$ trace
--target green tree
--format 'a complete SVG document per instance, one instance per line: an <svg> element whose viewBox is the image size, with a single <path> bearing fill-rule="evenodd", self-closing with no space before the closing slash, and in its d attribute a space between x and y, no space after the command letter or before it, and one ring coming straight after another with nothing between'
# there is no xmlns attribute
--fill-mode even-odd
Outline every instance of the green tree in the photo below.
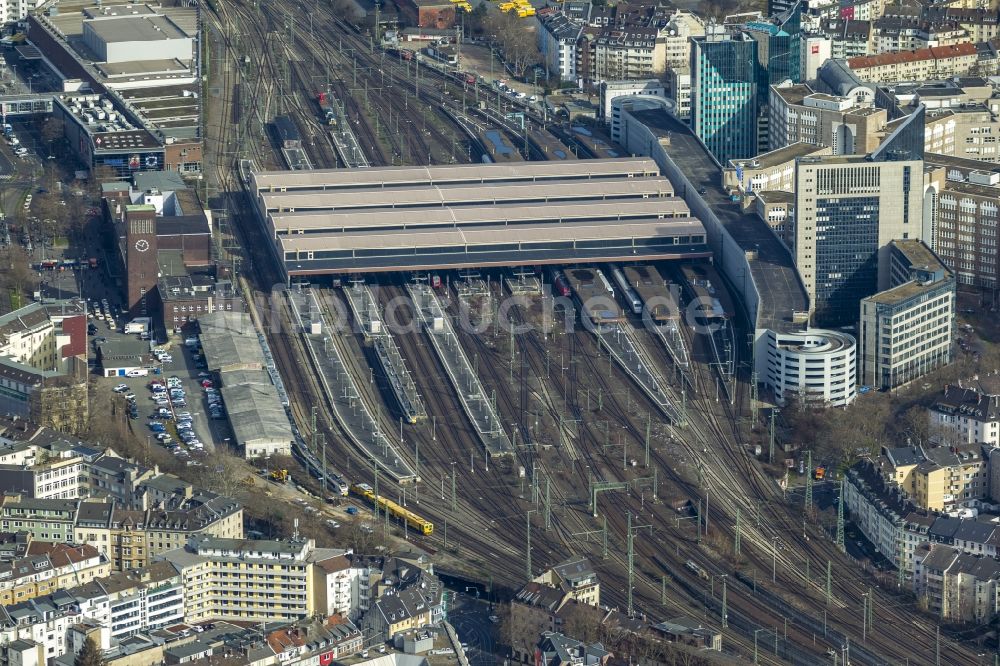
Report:
<svg viewBox="0 0 1000 666"><path fill-rule="evenodd" d="M76 656L74 662L74 666L105 666L105 662L102 652L94 640L88 636L85 641L83 646L80 651Z"/></svg>

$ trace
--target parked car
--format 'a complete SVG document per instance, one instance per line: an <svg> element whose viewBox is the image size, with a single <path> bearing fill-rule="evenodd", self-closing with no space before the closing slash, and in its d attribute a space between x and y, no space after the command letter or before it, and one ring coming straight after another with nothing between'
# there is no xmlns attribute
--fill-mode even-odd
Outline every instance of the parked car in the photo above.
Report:
<svg viewBox="0 0 1000 666"><path fill-rule="evenodd" d="M129 390L129 386L123 383L118 385L113 388L113 391L117 393L121 393Z"/></svg>

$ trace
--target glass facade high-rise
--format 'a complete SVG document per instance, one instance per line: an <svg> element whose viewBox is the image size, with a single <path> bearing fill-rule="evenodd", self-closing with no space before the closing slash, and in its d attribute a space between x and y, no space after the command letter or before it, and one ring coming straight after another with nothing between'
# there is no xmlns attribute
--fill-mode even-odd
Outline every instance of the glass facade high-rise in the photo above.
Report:
<svg viewBox="0 0 1000 666"><path fill-rule="evenodd" d="M796 220L794 236L795 262L810 298L815 326L833 327L854 324L857 320L859 304L862 299L888 287L889 277L884 257L892 240L917 240L921 238L923 201L920 185L922 162L918 160L873 160L870 155L808 157L799 159L796 166Z"/></svg>
<svg viewBox="0 0 1000 666"><path fill-rule="evenodd" d="M877 252L879 245L879 197L821 198L816 200L815 256L816 276L815 292L817 320L825 325L851 323L856 319L859 300L875 292L878 278Z"/></svg>
<svg viewBox="0 0 1000 666"><path fill-rule="evenodd" d="M692 103L692 124L695 134L704 142L708 149L721 164L726 164L728 160L753 157L757 151L757 121L760 105L758 93L760 70L757 55L757 42L743 32L734 33L716 33L692 39Z"/></svg>

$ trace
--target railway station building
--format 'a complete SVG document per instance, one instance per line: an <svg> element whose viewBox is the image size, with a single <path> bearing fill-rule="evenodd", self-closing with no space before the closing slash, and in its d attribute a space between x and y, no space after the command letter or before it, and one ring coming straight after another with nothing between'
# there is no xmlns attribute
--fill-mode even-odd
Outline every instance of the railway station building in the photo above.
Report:
<svg viewBox="0 0 1000 666"><path fill-rule="evenodd" d="M626 158L574 161L375 168L360 170L265 171L252 173L251 180L261 221L287 277L394 271L442 270L476 267L560 264L581 262L688 259L709 257L704 227L651 160Z"/></svg>

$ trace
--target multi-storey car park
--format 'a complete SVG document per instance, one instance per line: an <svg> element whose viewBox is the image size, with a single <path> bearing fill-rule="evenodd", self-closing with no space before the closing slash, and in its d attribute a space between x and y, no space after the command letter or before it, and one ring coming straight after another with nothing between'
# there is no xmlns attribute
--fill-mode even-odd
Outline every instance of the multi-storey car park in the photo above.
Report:
<svg viewBox="0 0 1000 666"><path fill-rule="evenodd" d="M704 229L650 159L623 159L532 163L512 167L498 164L253 173L252 182L259 214L286 277L326 274L570 263L580 261L649 260L709 257Z"/></svg>

